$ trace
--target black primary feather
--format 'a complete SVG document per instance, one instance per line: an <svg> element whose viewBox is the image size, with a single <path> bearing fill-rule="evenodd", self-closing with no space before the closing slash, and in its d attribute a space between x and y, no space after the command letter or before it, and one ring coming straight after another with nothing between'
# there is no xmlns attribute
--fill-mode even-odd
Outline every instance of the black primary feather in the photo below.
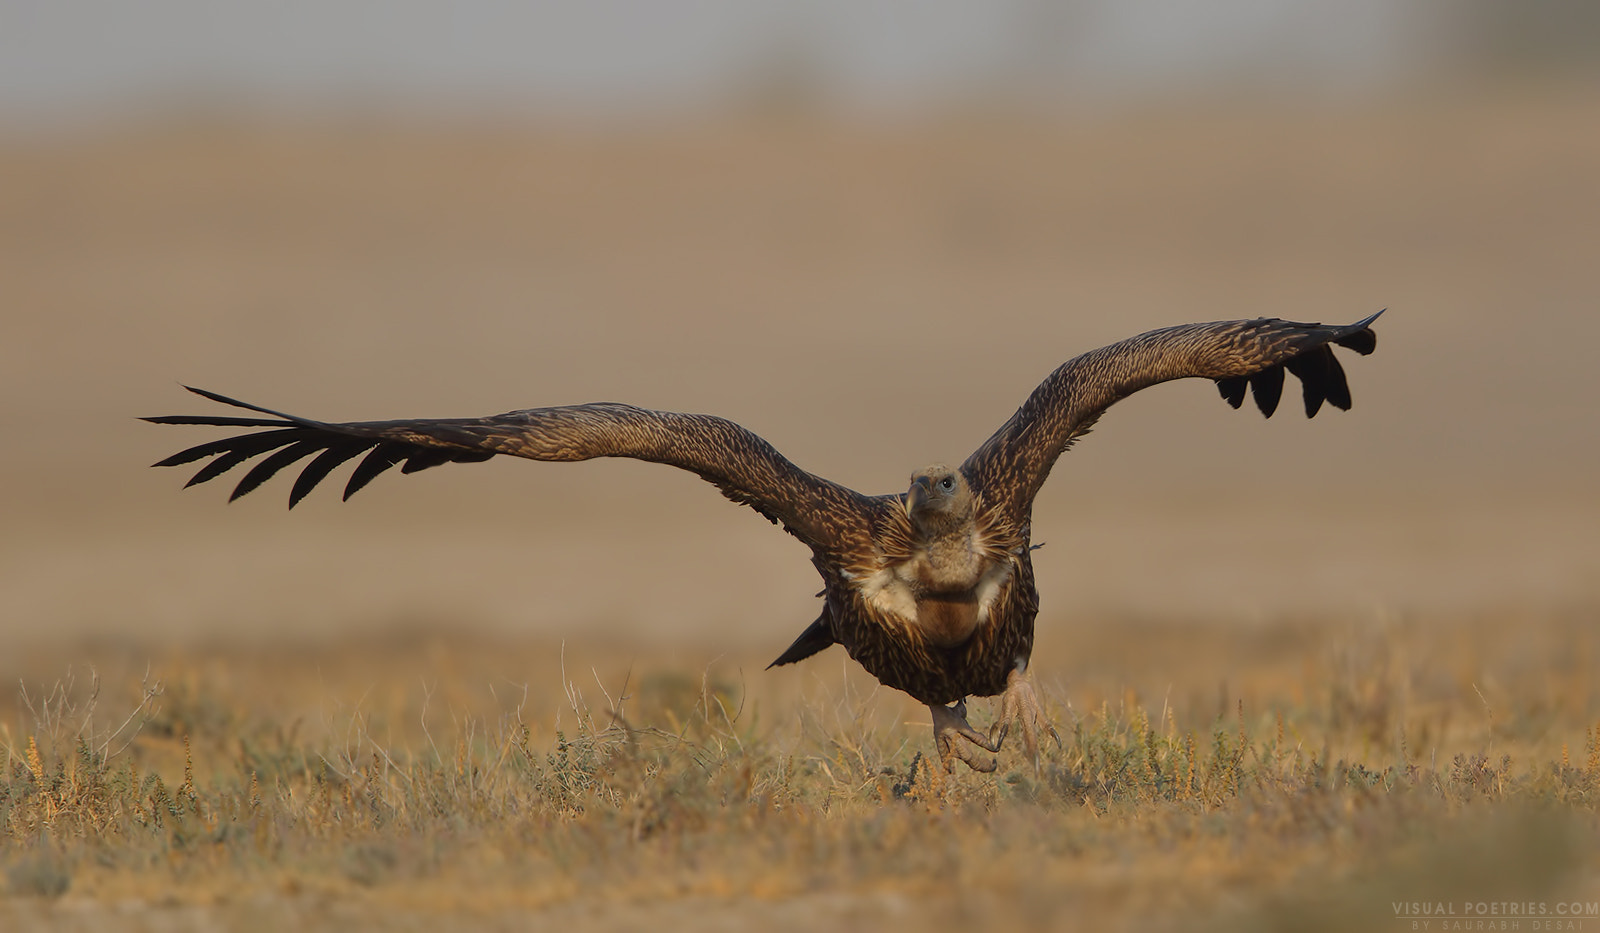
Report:
<svg viewBox="0 0 1600 933"><path fill-rule="evenodd" d="M249 449L248 457L297 440L309 433L306 429L291 425L280 430L223 438L183 450L158 462L152 466L174 466L186 464L202 458L223 453Z"/></svg>
<svg viewBox="0 0 1600 933"><path fill-rule="evenodd" d="M1247 377L1234 377L1215 380L1221 395L1233 409L1239 409L1243 402L1248 381Z"/></svg>
<svg viewBox="0 0 1600 933"><path fill-rule="evenodd" d="M408 455L403 445L389 442L383 442L378 444L356 468L350 477L341 498L346 501L378 475L394 466Z"/></svg>
<svg viewBox="0 0 1600 933"><path fill-rule="evenodd" d="M190 425L223 426L257 426L270 427L289 426L295 423L290 421L221 416L196 416L175 415L171 416L150 416L139 419L147 422L159 424Z"/></svg>
<svg viewBox="0 0 1600 933"><path fill-rule="evenodd" d="M184 488L207 482L228 471L259 453L259 451L234 449L220 454L207 463L185 483Z"/></svg>
<svg viewBox="0 0 1600 933"><path fill-rule="evenodd" d="M342 463L356 458L372 448L375 442L352 437L334 441L317 459L309 462L294 481L294 488L290 492L290 510L311 491Z"/></svg>
<svg viewBox="0 0 1600 933"><path fill-rule="evenodd" d="M1253 398L1258 408L1264 416L1270 418L1275 412L1280 401L1285 377L1284 366L1272 366L1253 376L1250 381Z"/></svg>
<svg viewBox="0 0 1600 933"><path fill-rule="evenodd" d="M285 467L323 448L319 439L299 441L281 449L261 461L244 476L229 497L230 502L248 494Z"/></svg>
<svg viewBox="0 0 1600 933"><path fill-rule="evenodd" d="M1328 378L1327 389L1327 401L1337 408L1348 411L1352 406L1352 400L1345 372L1336 355L1328 348L1324 348L1323 357Z"/></svg>
<svg viewBox="0 0 1600 933"><path fill-rule="evenodd" d="M1320 353L1312 352L1293 357L1285 363L1287 369L1302 381L1302 394L1307 418L1311 418L1317 414L1327 397L1327 388L1328 376L1324 361Z"/></svg>
<svg viewBox="0 0 1600 933"><path fill-rule="evenodd" d="M288 503L291 509L301 501L318 483L329 475L333 469L372 448L376 442L352 438L332 441L327 449L303 469L292 487Z"/></svg>

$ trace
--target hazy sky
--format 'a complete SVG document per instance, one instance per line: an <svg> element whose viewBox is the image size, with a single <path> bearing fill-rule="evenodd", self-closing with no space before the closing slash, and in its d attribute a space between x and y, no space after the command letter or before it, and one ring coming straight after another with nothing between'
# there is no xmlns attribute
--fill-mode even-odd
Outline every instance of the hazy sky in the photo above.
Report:
<svg viewBox="0 0 1600 933"><path fill-rule="evenodd" d="M1383 81L1419 57L1419 5L1372 0L1057 0L585 0L578 2L351 0L0 0L0 119L70 119L135 108L236 105L287 107L361 105L632 111L723 103L778 88L849 106L900 106L1027 90L1081 96L1128 90L1156 92L1210 79L1335 88Z"/></svg>

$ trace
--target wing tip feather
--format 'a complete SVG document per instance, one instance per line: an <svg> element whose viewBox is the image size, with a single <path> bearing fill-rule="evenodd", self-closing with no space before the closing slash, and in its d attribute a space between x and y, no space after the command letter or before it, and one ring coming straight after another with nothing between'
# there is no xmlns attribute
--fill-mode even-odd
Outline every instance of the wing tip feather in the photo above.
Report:
<svg viewBox="0 0 1600 933"><path fill-rule="evenodd" d="M1248 382L1248 377L1230 377L1215 380L1219 392L1224 400L1235 410L1239 409L1243 403Z"/></svg>

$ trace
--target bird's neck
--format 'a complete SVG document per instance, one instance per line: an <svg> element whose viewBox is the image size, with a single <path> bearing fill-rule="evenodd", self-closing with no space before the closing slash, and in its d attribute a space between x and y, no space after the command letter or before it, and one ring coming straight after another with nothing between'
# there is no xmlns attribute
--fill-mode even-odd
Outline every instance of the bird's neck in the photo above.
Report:
<svg viewBox="0 0 1600 933"><path fill-rule="evenodd" d="M971 508L942 510L930 507L912 510L909 515L914 537L919 544L958 537L970 537L974 526L973 516Z"/></svg>
<svg viewBox="0 0 1600 933"><path fill-rule="evenodd" d="M945 594L969 592L976 587L987 568L985 556L977 544L975 530L970 521L945 530L943 534L919 536L914 557L915 579L920 588L926 593Z"/></svg>

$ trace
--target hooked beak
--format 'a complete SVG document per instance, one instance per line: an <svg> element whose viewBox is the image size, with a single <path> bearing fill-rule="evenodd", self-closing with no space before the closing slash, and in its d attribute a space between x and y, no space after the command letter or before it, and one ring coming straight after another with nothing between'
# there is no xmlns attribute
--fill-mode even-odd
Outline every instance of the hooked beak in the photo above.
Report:
<svg viewBox="0 0 1600 933"><path fill-rule="evenodd" d="M913 483L908 492L907 503L908 510L913 512L921 510L930 497L930 480L925 477L918 477Z"/></svg>

